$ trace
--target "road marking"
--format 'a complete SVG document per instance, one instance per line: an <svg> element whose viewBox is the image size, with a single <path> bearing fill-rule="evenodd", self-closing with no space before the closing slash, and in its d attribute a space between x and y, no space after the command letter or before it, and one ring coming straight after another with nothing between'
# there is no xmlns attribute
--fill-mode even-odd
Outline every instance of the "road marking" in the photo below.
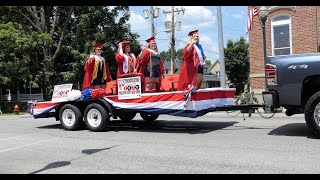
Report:
<svg viewBox="0 0 320 180"><path fill-rule="evenodd" d="M34 133L28 133L30 134L21 135L8 138L2 139L0 141L4 141L15 138L25 136L32 134L36 134Z"/></svg>
<svg viewBox="0 0 320 180"><path fill-rule="evenodd" d="M17 149L19 148L28 146L41 143L41 142L50 141L55 139L59 139L57 138L54 138L50 139L37 142L24 145L12 148L3 150L0 151L0 153L12 150Z"/></svg>

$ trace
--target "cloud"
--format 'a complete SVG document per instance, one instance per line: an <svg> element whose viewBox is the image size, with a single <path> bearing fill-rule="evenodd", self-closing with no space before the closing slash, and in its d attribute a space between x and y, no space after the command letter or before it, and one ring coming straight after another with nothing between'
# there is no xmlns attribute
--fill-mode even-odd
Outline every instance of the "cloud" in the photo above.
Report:
<svg viewBox="0 0 320 180"><path fill-rule="evenodd" d="M218 35L216 7L208 6L174 6L174 10L181 9L181 7L186 9L185 13L176 14L176 17L175 21L181 21L181 31L175 31L175 48L176 50L184 48L189 39L188 34L190 31L198 29L200 37L200 42L208 59L212 61L212 63L219 58L219 46ZM246 36L245 31L247 20L247 6L235 7L231 6L229 7L222 7L222 13L224 44L229 39L236 41L242 36L248 39L248 36ZM131 17L129 22L131 25L132 32L137 32L140 36L138 39L145 44L144 40L150 37L150 19L144 19L143 10L146 9L150 9L150 6L140 7L132 7ZM156 6L160 8L160 12L159 17L154 19L155 26L155 30L160 33L156 35L158 47L160 51L166 51L170 49L171 37L171 33L159 32L165 29L165 22L166 18L162 11L170 12L172 7L173 6Z"/></svg>
<svg viewBox="0 0 320 180"><path fill-rule="evenodd" d="M246 13L243 11L238 12L240 13L235 13L231 14L232 17L236 19L240 19L244 18Z"/></svg>
<svg viewBox="0 0 320 180"><path fill-rule="evenodd" d="M146 30L146 27L149 27L149 24L145 18L140 14L136 13L132 11L130 11L130 18L128 22L130 25L131 23L131 31L137 33L141 34L142 31Z"/></svg>

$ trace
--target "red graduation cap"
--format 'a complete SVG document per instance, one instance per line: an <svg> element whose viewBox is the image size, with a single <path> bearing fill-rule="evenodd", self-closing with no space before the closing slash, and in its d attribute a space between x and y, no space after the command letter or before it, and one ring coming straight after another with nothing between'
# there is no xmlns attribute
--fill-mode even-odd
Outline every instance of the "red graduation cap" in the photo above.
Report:
<svg viewBox="0 0 320 180"><path fill-rule="evenodd" d="M101 44L100 44L96 44L92 46L94 49L100 48L101 50L103 45Z"/></svg>
<svg viewBox="0 0 320 180"><path fill-rule="evenodd" d="M157 43L155 41L155 37L152 37L148 39L145 41L148 43Z"/></svg>
<svg viewBox="0 0 320 180"><path fill-rule="evenodd" d="M194 30L194 31L189 32L188 36L192 36L194 34L198 34L198 30Z"/></svg>
<svg viewBox="0 0 320 180"><path fill-rule="evenodd" d="M124 47L130 45L130 41L123 41L122 43L122 47Z"/></svg>

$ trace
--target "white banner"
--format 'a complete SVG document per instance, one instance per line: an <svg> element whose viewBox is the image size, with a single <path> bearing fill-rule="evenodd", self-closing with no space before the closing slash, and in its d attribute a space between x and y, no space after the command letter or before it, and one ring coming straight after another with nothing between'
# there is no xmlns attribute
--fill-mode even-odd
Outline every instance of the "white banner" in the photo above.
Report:
<svg viewBox="0 0 320 180"><path fill-rule="evenodd" d="M55 85L54 88L51 102L61 102L68 101L68 92L70 92L72 88L72 85L74 84L63 84L61 85Z"/></svg>
<svg viewBox="0 0 320 180"><path fill-rule="evenodd" d="M136 76L138 77L120 78L117 79L118 89L118 98L119 100L126 99L132 99L141 98L141 81L140 76Z"/></svg>

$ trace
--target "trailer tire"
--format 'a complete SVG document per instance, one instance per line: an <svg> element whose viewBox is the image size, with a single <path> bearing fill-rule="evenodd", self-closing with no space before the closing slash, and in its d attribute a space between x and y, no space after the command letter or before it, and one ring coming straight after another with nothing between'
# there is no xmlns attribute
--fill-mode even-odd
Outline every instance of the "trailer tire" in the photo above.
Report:
<svg viewBox="0 0 320 180"><path fill-rule="evenodd" d="M152 121L155 121L159 116L159 114L153 114L142 112L140 112L140 116L146 121L150 121L148 122Z"/></svg>
<svg viewBox="0 0 320 180"><path fill-rule="evenodd" d="M319 136L320 134L320 91L316 93L315 93L307 102L304 113L305 115L305 120L309 128L312 132L314 135Z"/></svg>
<svg viewBox="0 0 320 180"><path fill-rule="evenodd" d="M88 105L84 113L84 121L88 129L95 132L102 131L106 130L109 124L110 118L110 116L106 109L99 104L95 103Z"/></svg>
<svg viewBox="0 0 320 180"><path fill-rule="evenodd" d="M129 122L135 118L136 114L136 112L121 112L123 113L119 113L118 116L123 122Z"/></svg>
<svg viewBox="0 0 320 180"><path fill-rule="evenodd" d="M75 106L70 104L66 104L60 109L59 114L59 118L61 123L64 128L64 129L74 131L74 130L78 130L83 124L83 119L81 111Z"/></svg>

